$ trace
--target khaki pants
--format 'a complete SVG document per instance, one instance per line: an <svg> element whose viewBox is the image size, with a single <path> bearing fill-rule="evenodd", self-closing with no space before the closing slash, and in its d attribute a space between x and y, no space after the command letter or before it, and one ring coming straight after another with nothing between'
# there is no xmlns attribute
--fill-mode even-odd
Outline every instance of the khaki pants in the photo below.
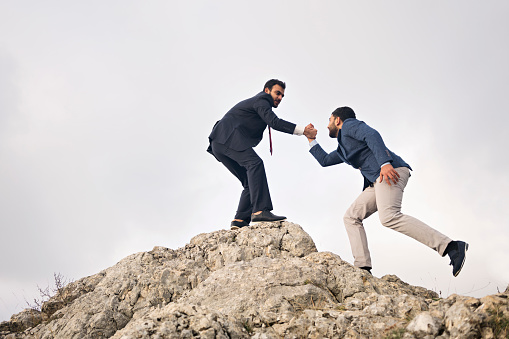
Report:
<svg viewBox="0 0 509 339"><path fill-rule="evenodd" d="M382 225L406 235L437 251L442 257L447 246L451 239L432 228L415 218L401 213L401 208L404 189L410 176L410 170L405 167L395 168L401 177L396 185L392 182L390 187L385 180L379 184L379 177L374 185L375 186L366 188L345 213L344 220L345 225L354 258L354 265L358 267L372 267L371 260L366 234L362 221L377 211Z"/></svg>

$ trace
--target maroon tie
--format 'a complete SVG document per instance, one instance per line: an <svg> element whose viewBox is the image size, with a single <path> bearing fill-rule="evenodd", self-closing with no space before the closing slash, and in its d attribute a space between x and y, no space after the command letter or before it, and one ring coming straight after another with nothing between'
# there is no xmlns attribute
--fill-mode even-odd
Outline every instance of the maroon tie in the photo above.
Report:
<svg viewBox="0 0 509 339"><path fill-rule="evenodd" d="M270 153L272 157L272 150L273 152L272 144L271 133L271 129L272 128L268 127L269 133L269 137Z"/></svg>

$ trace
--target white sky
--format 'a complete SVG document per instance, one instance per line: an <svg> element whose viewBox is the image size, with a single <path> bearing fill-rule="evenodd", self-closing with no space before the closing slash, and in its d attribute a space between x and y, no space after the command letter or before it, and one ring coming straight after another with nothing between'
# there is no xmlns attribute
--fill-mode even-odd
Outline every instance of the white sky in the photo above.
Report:
<svg viewBox="0 0 509 339"><path fill-rule="evenodd" d="M286 97L275 113L280 117L301 125L311 122L319 129L318 141L330 152L337 146L325 130L330 113L337 107L347 105L363 120L380 131L388 147L406 160L414 169L404 197L404 212L422 220L452 238L470 242L467 262L460 276L453 279L448 259L407 237L381 227L376 214L366 221L375 275L395 274L406 282L435 290L445 297L453 293L478 297L504 290L509 282L509 237L506 193L509 189L507 147L509 72L509 4L505 1L428 1L421 3L402 1L294 1L88 1L84 2L0 0L0 322L23 309L37 294L37 285L44 287L52 282L54 271L74 281L111 266L129 254L151 250L153 246L182 247L196 234L229 228L242 188L235 178L205 150L212 125L234 104L259 92L268 78L279 78L287 83ZM267 137L256 149L265 162L275 212L302 226L313 238L319 251L331 251L353 262L342 218L345 211L362 189L362 176L346 164L322 169L309 153L306 138L273 132L274 156L269 155Z"/></svg>

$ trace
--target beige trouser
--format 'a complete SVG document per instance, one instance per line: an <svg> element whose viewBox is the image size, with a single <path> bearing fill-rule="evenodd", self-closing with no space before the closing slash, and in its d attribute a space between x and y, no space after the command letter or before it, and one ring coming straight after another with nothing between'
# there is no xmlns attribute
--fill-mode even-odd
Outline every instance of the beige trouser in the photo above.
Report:
<svg viewBox="0 0 509 339"><path fill-rule="evenodd" d="M442 256L447 246L451 239L432 228L415 218L401 213L402 198L404 190L410 176L410 170L405 167L395 168L400 176L399 180L397 184L391 183L390 187L385 180L380 184L379 177L374 185L375 186L366 188L347 210L344 217L344 221L354 258L354 265L358 267L372 267L370 254L366 235L362 221L378 210L381 223L384 226L404 234L435 250Z"/></svg>

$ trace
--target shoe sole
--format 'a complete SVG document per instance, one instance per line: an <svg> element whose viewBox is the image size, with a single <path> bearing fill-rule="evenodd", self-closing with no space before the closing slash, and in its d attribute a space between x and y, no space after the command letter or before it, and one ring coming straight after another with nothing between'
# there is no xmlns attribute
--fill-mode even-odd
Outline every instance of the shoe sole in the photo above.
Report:
<svg viewBox="0 0 509 339"><path fill-rule="evenodd" d="M271 221L267 220L253 221L250 222L254 223L269 222L280 222L288 220L285 218L286 219L276 220Z"/></svg>
<svg viewBox="0 0 509 339"><path fill-rule="evenodd" d="M469 245L468 243L465 243L465 254L463 260L459 269L454 275L454 277L457 277L461 271L465 262L466 258L466 252L468 251Z"/></svg>
<svg viewBox="0 0 509 339"><path fill-rule="evenodd" d="M231 230L236 230L240 228L241 227L235 226L231 226Z"/></svg>

